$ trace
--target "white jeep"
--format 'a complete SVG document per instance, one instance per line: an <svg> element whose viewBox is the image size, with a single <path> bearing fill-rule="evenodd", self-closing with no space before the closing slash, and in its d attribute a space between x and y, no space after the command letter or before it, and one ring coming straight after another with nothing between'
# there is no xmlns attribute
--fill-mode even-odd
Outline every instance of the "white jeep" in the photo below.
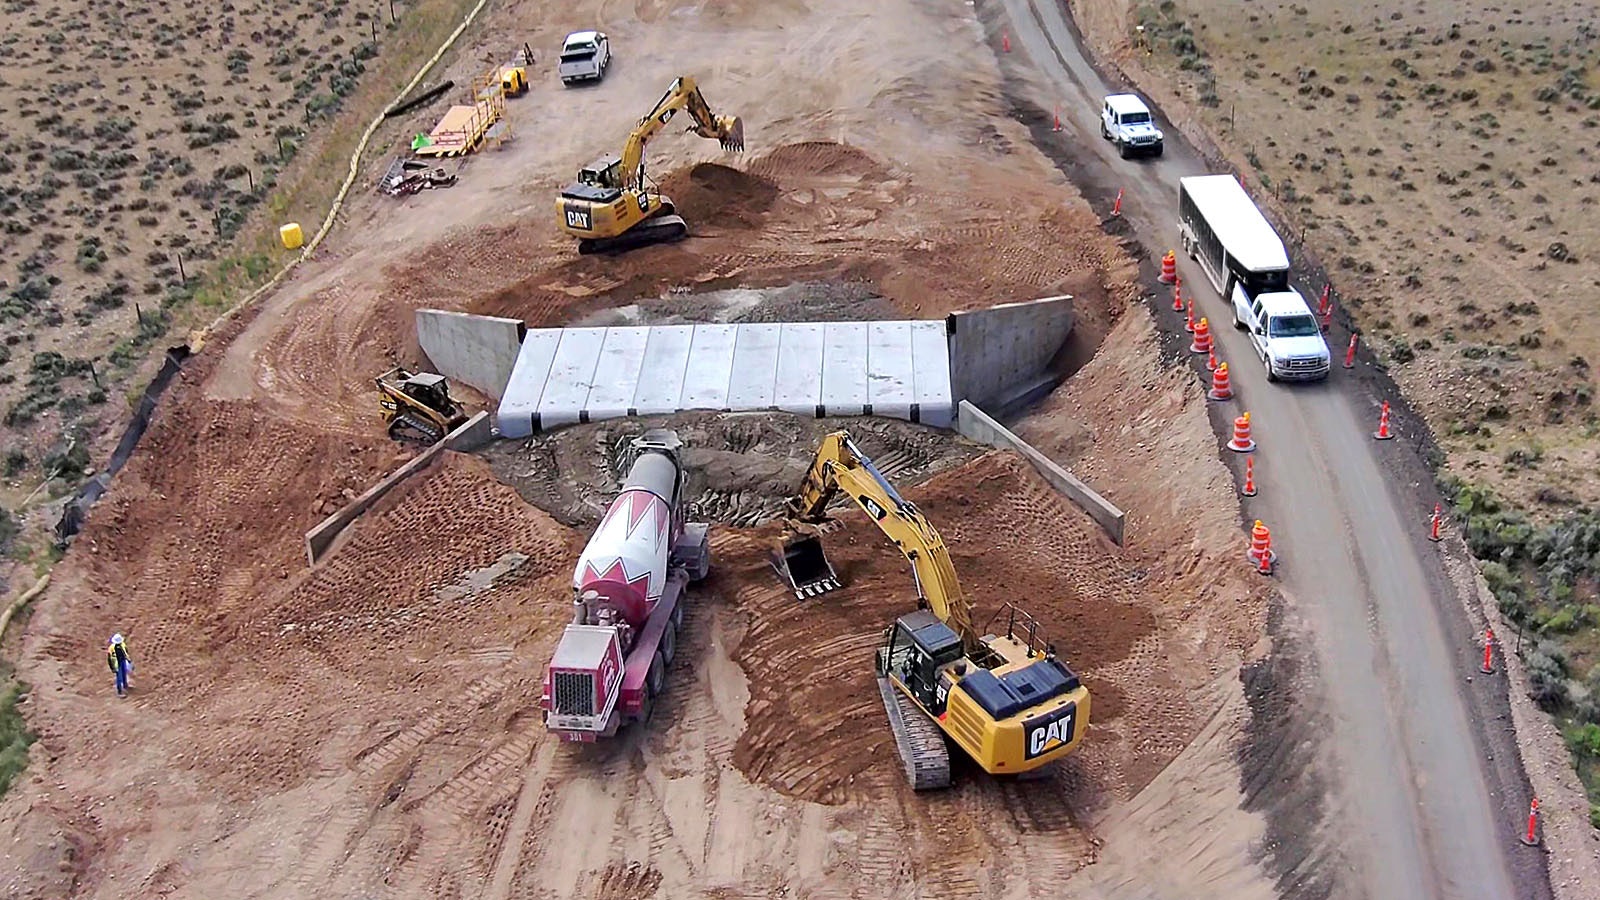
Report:
<svg viewBox="0 0 1600 900"><path fill-rule="evenodd" d="M1234 327L1248 331L1254 350L1265 365L1268 381L1289 380L1319 380L1327 377L1331 369L1330 353L1318 322L1302 295L1294 290L1264 292L1251 297L1241 284L1233 287L1232 303Z"/></svg>
<svg viewBox="0 0 1600 900"><path fill-rule="evenodd" d="M1147 105L1135 94L1124 93L1106 96L1103 101L1100 129L1102 137L1115 143L1123 159L1144 152L1154 156L1162 156L1165 135L1154 123L1154 119Z"/></svg>

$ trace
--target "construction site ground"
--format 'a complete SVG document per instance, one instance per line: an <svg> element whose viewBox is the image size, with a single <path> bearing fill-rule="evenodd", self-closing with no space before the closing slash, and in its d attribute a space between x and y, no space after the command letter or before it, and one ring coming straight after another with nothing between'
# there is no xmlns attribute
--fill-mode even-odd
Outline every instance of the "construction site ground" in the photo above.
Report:
<svg viewBox="0 0 1600 900"><path fill-rule="evenodd" d="M507 104L519 137L470 163L457 187L404 199L357 197L331 240L289 284L215 333L164 402L140 450L98 506L27 623L17 654L37 743L27 772L0 806L0 883L12 897L1039 897L1274 896L1257 796L1279 782L1271 767L1310 738L1263 727L1300 687L1292 664L1267 670L1268 591L1247 567L1232 474L1218 461L1205 398L1138 303L1137 265L1016 120L971 6L887 0L866 11L844 0L512 3L465 38L457 75L527 39L546 47L567 31L599 22L619 52L601 86L563 90L549 65L532 69L530 93ZM943 533L982 622L1007 599L1036 615L1095 694L1091 737L1044 781L1008 784L959 765L951 792L914 796L902 781L870 671L870 647L914 595L905 563L864 518L844 512L828 548L850 587L814 602L795 602L768 569L769 511L794 484L811 440L833 421L691 415L669 420L689 437L701 513L716 522L712 578L692 596L685 637L655 720L600 746L566 746L546 737L537 706L540 675L569 612L570 570L615 476L615 440L646 422L596 424L474 456L453 454L381 501L316 569L305 565L303 532L410 455L385 439L370 379L394 358L422 367L411 316L421 305L520 317L535 327L605 319L610 308L725 305L698 292L827 284L825 302L790 304L796 317L923 316L1065 292L1076 296L1082 368L1019 426L1130 514L1125 549L1015 457L908 424L849 422ZM695 236L616 259L580 256L554 226L553 193L585 161L618 148L628 129L678 73L695 73L715 111L745 116L748 154L729 159L711 142L672 132L651 143L649 160ZM138 663L129 699L114 695L98 645L120 629ZM1321 799L1310 789L1280 792L1311 807Z"/></svg>

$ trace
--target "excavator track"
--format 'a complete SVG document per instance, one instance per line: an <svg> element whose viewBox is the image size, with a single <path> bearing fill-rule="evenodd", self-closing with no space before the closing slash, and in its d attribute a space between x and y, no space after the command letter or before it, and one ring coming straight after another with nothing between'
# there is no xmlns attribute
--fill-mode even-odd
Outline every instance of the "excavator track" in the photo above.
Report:
<svg viewBox="0 0 1600 900"><path fill-rule="evenodd" d="M905 695L894 687L889 678L880 676L877 680L901 761L908 780L915 791L935 790L947 788L951 785L949 752L943 733L933 721Z"/></svg>
<svg viewBox="0 0 1600 900"><path fill-rule="evenodd" d="M619 253L651 245L678 241L688 236L688 229L685 220L675 215L657 215L640 223L621 235L611 238L581 239L578 247L580 255L588 255L606 253Z"/></svg>
<svg viewBox="0 0 1600 900"><path fill-rule="evenodd" d="M389 434L392 439L423 444L430 446L442 439L444 435L437 427L408 413L400 413L389 426Z"/></svg>

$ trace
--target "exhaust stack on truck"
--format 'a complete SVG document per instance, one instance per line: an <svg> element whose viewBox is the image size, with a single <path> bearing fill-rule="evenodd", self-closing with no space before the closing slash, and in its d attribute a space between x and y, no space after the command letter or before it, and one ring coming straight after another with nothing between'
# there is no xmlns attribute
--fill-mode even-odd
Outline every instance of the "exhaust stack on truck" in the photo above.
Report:
<svg viewBox="0 0 1600 900"><path fill-rule="evenodd" d="M676 651L677 633L684 619L685 587L704 578L709 570L708 524L683 522L683 494L686 483L680 453L682 442L672 430L652 429L631 443L637 454L624 484L579 557L573 575L573 618L561 637L544 678L541 701L547 728L565 740L589 742L614 735L623 724L649 719Z"/></svg>

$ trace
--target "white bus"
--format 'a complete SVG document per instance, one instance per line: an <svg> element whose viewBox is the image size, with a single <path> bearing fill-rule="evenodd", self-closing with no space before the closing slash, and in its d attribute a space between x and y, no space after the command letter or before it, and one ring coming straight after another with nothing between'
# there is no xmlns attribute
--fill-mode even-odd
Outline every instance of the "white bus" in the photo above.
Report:
<svg viewBox="0 0 1600 900"><path fill-rule="evenodd" d="M1196 260L1223 300L1232 306L1234 327L1249 332L1253 346L1263 363L1268 379L1319 380L1330 374L1330 354L1316 319L1301 295L1289 285L1290 262L1285 245L1233 175L1223 174L1180 178L1179 191L1179 229L1184 252Z"/></svg>
<svg viewBox="0 0 1600 900"><path fill-rule="evenodd" d="M1236 179L1229 174L1182 177L1179 183L1179 226L1184 252L1197 260L1219 294L1227 301L1237 283L1252 297L1260 293L1289 290L1290 261L1282 241Z"/></svg>

